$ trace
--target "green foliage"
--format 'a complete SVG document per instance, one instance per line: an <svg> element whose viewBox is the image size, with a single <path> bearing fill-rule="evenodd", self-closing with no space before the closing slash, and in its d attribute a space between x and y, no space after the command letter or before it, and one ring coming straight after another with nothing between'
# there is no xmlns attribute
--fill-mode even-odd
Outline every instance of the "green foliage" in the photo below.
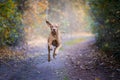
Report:
<svg viewBox="0 0 120 80"><path fill-rule="evenodd" d="M18 10L17 8L17 4L12 0L8 0L6 1L4 0L0 2L0 46L7 45L12 45L17 44L18 40L22 35L21 34L23 27L21 27L21 18L22 18L21 14Z"/></svg>
<svg viewBox="0 0 120 80"><path fill-rule="evenodd" d="M89 5L91 8L91 10L90 10L93 16L94 16L93 18L95 22L93 25L93 30L96 35L97 43L100 49L101 49L107 53L111 53L113 54L111 55L115 56L116 60L119 56L120 58L120 4L117 3L120 3L120 0L87 0ZM111 54L107 54L109 55Z"/></svg>

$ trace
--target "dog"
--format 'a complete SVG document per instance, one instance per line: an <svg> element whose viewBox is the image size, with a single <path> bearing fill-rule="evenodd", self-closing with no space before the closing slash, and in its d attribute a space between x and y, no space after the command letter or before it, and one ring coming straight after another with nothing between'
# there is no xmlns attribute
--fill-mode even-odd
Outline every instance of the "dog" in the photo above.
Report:
<svg viewBox="0 0 120 80"><path fill-rule="evenodd" d="M54 46L53 57L54 59L55 57L62 45L61 42L61 38L59 30L58 31L59 26L57 24L53 24L46 20L46 24L47 24L49 28L50 26L51 31L49 36L48 39L48 61L50 61L51 60L50 55L50 51L52 50L52 46Z"/></svg>

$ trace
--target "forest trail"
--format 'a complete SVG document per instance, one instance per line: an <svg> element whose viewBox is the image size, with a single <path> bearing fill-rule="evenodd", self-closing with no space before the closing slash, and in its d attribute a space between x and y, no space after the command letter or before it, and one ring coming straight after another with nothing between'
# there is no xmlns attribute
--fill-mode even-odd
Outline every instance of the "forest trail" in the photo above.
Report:
<svg viewBox="0 0 120 80"><path fill-rule="evenodd" d="M10 67L5 67L5 65L1 65L0 69L0 80L118 80L116 79L112 79L109 77L107 76L111 76L110 71L106 70L103 71L103 67L97 66L96 66L95 62L96 58L94 58L94 54L96 54L97 53L95 48L93 45L95 42L95 40L93 36L84 36L84 38L81 34L80 36L67 37L67 40L66 38L64 39L63 37L63 46L60 51L56 57L56 59L51 58L53 59L49 63L47 60L47 48L46 39L41 38L36 38L33 40L29 42L29 47L27 53L28 57L31 57L21 62L16 62L9 64L12 66L12 70ZM16 63L15 64L15 65L12 64ZM51 56L52 57L52 53Z"/></svg>

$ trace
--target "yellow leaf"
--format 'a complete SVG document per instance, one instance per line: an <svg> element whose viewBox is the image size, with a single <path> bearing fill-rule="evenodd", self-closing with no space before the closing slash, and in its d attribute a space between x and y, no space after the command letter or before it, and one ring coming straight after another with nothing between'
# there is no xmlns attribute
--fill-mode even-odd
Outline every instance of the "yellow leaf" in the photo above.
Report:
<svg viewBox="0 0 120 80"><path fill-rule="evenodd" d="M100 78L96 77L95 80L100 80Z"/></svg>

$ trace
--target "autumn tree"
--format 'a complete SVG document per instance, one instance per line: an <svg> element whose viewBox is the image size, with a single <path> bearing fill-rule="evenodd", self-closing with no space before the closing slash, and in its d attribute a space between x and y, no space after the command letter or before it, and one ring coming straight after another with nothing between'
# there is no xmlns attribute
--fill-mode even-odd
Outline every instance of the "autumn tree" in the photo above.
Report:
<svg viewBox="0 0 120 80"><path fill-rule="evenodd" d="M18 4L16 3L12 0L8 0L6 1L2 0L1 2L0 0L0 46L7 45L13 45L17 44L18 40L22 35L21 34L22 30L21 21L22 16L17 7Z"/></svg>

